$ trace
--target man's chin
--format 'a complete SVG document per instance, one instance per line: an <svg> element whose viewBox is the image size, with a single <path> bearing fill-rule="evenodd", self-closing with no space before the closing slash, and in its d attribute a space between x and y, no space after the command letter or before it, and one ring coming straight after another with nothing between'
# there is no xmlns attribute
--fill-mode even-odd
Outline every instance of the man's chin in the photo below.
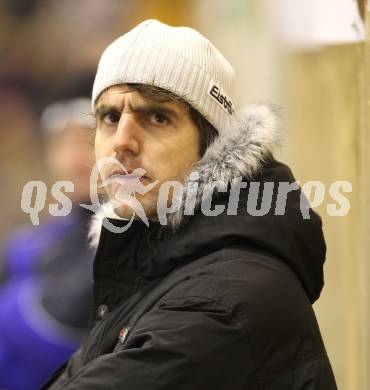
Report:
<svg viewBox="0 0 370 390"><path fill-rule="evenodd" d="M127 219L131 219L134 215L134 219L136 219L137 216L136 216L134 211L130 206L122 204L121 204L114 208L114 213L120 218Z"/></svg>
<svg viewBox="0 0 370 390"><path fill-rule="evenodd" d="M115 214L120 218L129 220L133 217L134 220L141 220L142 218L135 212L133 208L126 204L121 204L114 208L114 210ZM156 212L151 212L147 209L144 207L145 214L146 218L150 221L157 221L158 219Z"/></svg>

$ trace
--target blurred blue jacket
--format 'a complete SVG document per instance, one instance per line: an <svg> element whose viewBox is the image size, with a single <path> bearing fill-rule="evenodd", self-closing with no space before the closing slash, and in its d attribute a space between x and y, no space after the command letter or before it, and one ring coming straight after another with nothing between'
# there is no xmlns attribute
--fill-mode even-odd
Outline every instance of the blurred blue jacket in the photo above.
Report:
<svg viewBox="0 0 370 390"><path fill-rule="evenodd" d="M66 217L56 217L50 218L37 227L23 229L15 233L7 243L0 263L2 268L0 290L0 389L13 390L31 390L39 388L46 378L79 347L88 325L92 300L92 265L94 253L87 245L87 232L90 213L79 207Z"/></svg>

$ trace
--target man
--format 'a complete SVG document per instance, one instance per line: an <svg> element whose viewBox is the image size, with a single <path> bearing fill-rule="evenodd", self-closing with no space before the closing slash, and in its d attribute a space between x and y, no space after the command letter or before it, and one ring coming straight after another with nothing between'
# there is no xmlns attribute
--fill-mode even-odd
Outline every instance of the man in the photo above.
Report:
<svg viewBox="0 0 370 390"><path fill-rule="evenodd" d="M0 258L0 263L3 272L0 272L0 349L0 389L29 390L38 389L56 368L58 367L78 349L88 326L92 296L91 272L94 253L89 247L86 239L91 215L88 211L78 206L78 202L85 201L89 195L89 179L94 157L93 150L89 137L91 129L91 120L88 116L90 102L88 98L79 97L64 101L54 102L45 109L41 121L44 138L46 165L50 181L68 180L73 182L75 191L71 195L73 203L72 211L67 217L45 217L39 226L23 227L12 234L6 244Z"/></svg>
<svg viewBox="0 0 370 390"><path fill-rule="evenodd" d="M318 298L323 285L322 269L325 256L325 248L320 217L309 208L288 167L272 158L278 140L277 117L267 106L256 106L241 110L236 105L233 87L235 79L232 67L210 42L197 32L187 27L172 27L149 19L115 41L104 52L99 64L92 95L96 124L96 158L110 163L101 165L100 176L106 193L115 207L116 218L103 218L103 229L96 220L93 226L92 239L98 246L94 269L96 323L82 347L65 366L56 372L45 387L52 389L213 389L317 389L328 390L337 388L311 304ZM153 189L133 194L148 218L149 223L138 217L136 203L116 195L123 189L129 194L134 181Z"/></svg>

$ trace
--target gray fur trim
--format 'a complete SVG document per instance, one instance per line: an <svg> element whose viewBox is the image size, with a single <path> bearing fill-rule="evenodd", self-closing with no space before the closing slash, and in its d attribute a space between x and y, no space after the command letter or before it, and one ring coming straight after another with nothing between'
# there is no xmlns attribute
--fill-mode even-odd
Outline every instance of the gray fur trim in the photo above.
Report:
<svg viewBox="0 0 370 390"><path fill-rule="evenodd" d="M181 199L176 199L180 204L178 211L168 216L169 223L175 230L182 222L184 217L185 201L188 192L196 197L195 204L195 210L199 207L202 197L211 195L216 187L225 188L235 178L241 176L246 179L251 179L258 173L265 158L269 153L273 154L276 148L281 142L278 110L272 106L262 105L251 105L239 112L237 119L230 123L228 129L210 145L203 157L184 181L184 190Z"/></svg>

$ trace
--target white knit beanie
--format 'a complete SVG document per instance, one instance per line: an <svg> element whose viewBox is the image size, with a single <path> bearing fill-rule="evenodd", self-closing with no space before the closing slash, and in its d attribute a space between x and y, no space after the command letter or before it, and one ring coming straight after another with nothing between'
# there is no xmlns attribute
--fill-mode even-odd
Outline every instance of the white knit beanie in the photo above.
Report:
<svg viewBox="0 0 370 390"><path fill-rule="evenodd" d="M201 113L215 128L221 132L236 111L234 92L235 77L233 67L214 46L211 42L194 29L187 27L173 27L152 19L141 23L127 33L120 37L107 47L100 60L92 92L92 107L93 111L97 99L104 90L111 86L124 83L139 83L157 86L172 92L185 100Z"/></svg>

